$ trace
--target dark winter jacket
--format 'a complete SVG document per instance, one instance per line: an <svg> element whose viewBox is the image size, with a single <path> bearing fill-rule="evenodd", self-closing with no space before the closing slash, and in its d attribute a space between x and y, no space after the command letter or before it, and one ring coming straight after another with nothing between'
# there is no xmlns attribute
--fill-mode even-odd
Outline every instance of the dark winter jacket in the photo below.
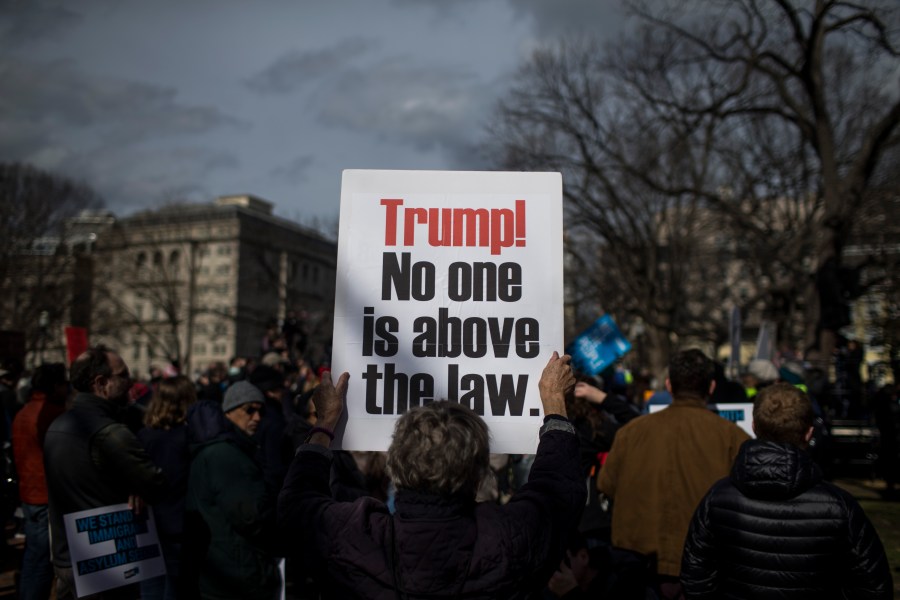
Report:
<svg viewBox="0 0 900 600"><path fill-rule="evenodd" d="M716 483L700 504L691 523L684 551L681 576L688 598L743 599L774 598L815 598L890 599L893 593L891 577L881 541L860 506L848 493L822 480L821 471L805 451L793 445L751 440L742 445L730 477Z"/></svg>
<svg viewBox="0 0 900 600"><path fill-rule="evenodd" d="M44 461L49 497L49 519L52 543L53 564L63 568L71 565L63 518L65 514L104 506L129 502L129 495L137 495L150 504L157 501L165 490L166 481L162 472L151 460L133 433L117 419L121 408L114 402L88 393L79 393L74 399L72 408L55 419L48 429L44 443Z"/></svg>
<svg viewBox="0 0 900 600"><path fill-rule="evenodd" d="M159 537L178 542L182 536L190 457L188 446L186 422L167 429L160 429L145 427L138 432L138 438L155 464L162 469L168 483L165 493L153 506L157 530Z"/></svg>
<svg viewBox="0 0 900 600"><path fill-rule="evenodd" d="M331 499L328 482L332 453L318 445L302 445L292 464L279 500L279 529L303 549L327 599L472 598L492 599L537 597L558 565L568 536L575 527L587 494L578 464L578 442L574 434L554 429L543 434L528 481L505 506L402 490L396 496L396 514L393 518L384 504L370 497L351 502L337 502Z"/></svg>
<svg viewBox="0 0 900 600"><path fill-rule="evenodd" d="M203 400L191 406L188 417L189 438L193 457L191 462L186 507L185 555L188 561L185 571L187 577L196 577L199 581L199 591L204 599L251 599L270 600L276 597L279 589L279 577L272 545L275 538L274 498L267 493L262 469L254 459L257 449L256 442L229 422L216 402Z"/></svg>

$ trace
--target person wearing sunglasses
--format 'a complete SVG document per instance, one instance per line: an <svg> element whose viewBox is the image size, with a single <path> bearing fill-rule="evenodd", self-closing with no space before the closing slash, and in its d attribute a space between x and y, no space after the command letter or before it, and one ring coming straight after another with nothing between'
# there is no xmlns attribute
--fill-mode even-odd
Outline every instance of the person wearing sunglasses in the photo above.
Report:
<svg viewBox="0 0 900 600"><path fill-rule="evenodd" d="M226 599L270 600L276 597L280 589L280 577L276 567L277 561L274 496L266 487L263 467L257 459L258 443L255 435L264 416L264 396L260 389L246 381L237 381L226 390L222 404L207 400L191 405L188 416L188 434L192 455L188 484L183 545L183 581L191 586L178 596Z"/></svg>
<svg viewBox="0 0 900 600"><path fill-rule="evenodd" d="M48 428L43 446L49 505L48 509L52 559L57 580L56 598L60 600L74 599L76 595L74 570L63 515L128 502L136 514L142 511L143 503L155 503L165 493L167 481L160 468L155 465L137 438L121 420L121 411L128 402L132 379L127 365L118 353L106 346L94 346L78 356L70 367L70 383L77 393L70 409L56 418ZM129 599L138 597L137 585L129 584L102 592L100 598Z"/></svg>

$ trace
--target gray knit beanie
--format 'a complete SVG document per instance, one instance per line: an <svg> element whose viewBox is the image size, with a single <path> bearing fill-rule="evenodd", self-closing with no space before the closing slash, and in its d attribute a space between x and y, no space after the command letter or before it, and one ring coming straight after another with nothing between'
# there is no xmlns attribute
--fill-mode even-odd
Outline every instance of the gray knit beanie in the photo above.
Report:
<svg viewBox="0 0 900 600"><path fill-rule="evenodd" d="M246 381L238 381L227 388L222 405L223 412L227 413L234 409L246 404L255 403L264 404L264 397L261 391L254 385Z"/></svg>

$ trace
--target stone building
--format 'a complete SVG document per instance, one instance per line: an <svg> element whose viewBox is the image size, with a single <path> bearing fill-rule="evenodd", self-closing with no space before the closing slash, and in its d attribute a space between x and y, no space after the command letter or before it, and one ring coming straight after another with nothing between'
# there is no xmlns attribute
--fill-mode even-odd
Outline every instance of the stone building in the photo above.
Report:
<svg viewBox="0 0 900 600"><path fill-rule="evenodd" d="M146 375L152 367L176 362L184 374L193 374L214 362L227 361L234 356L258 356L267 326L293 311L300 316L309 340L305 353L316 362L327 357L331 334L337 245L316 232L272 214L272 204L252 195L224 196L211 203L173 205L145 211L118 221L98 238L93 250L94 263L90 342L104 342L117 348L135 373Z"/></svg>

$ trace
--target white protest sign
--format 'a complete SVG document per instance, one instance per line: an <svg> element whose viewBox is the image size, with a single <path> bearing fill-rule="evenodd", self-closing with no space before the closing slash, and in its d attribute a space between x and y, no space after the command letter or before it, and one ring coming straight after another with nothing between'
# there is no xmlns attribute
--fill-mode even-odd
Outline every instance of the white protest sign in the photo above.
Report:
<svg viewBox="0 0 900 600"><path fill-rule="evenodd" d="M138 516L124 503L64 514L65 531L70 553L77 595L81 597L137 582L165 574L165 566L158 538L152 509L146 507Z"/></svg>
<svg viewBox="0 0 900 600"><path fill-rule="evenodd" d="M536 173L348 170L343 173L332 364L334 373L349 372L351 377L344 422L338 429L337 447L358 450L387 450L397 417L411 407L442 398L467 405L484 417L492 433L492 453L534 453L543 416L538 389L539 378L553 351L563 351L562 184L559 173Z"/></svg>
<svg viewBox="0 0 900 600"><path fill-rule="evenodd" d="M708 407L722 417L734 423L740 427L751 436L755 438L755 434L752 429L752 422L753 402L745 403L727 403L709 404ZM649 413L655 413L668 407L668 405L649 405Z"/></svg>

